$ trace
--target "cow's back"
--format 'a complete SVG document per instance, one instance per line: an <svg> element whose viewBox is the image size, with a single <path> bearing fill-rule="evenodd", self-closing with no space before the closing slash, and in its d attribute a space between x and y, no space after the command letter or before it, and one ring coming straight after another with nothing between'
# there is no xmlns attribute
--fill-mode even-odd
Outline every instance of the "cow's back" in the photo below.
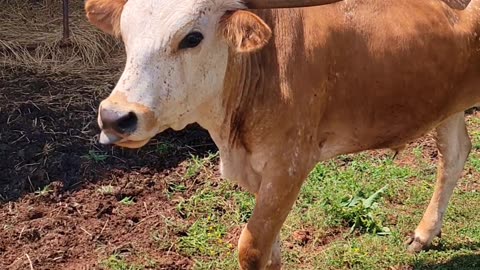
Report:
<svg viewBox="0 0 480 270"><path fill-rule="evenodd" d="M340 123L351 132L355 132L354 137L358 139L361 148L384 147L403 143L423 134L448 116L473 104L472 100L473 96L479 97L479 89L470 87L478 85L479 65L473 63L475 50L464 28L463 22L457 12L438 2L432 1L413 1L374 1L378 6L359 3L358 12L355 12L355 3L347 4L346 12L351 9L352 16L345 22L339 24L340 28L333 32L327 47L332 53L326 58L335 63L331 69L336 73L335 79L330 88L327 119L334 127ZM341 29L349 29L344 33ZM341 42L345 39L351 42Z"/></svg>
<svg viewBox="0 0 480 270"><path fill-rule="evenodd" d="M271 78L281 89L281 97L288 97L290 105L279 109L288 111L288 118L295 122L304 121L319 128L316 134L318 141L349 146L332 152L347 152L375 148L396 146L421 135L435 126L448 116L480 101L480 90L477 86L480 81L480 64L472 30L468 28L460 11L452 9L442 1L347 0L336 5L298 10L265 11L258 14L273 26L274 40L269 53L276 52L275 60L279 66ZM278 121L284 123L286 114L278 116Z"/></svg>

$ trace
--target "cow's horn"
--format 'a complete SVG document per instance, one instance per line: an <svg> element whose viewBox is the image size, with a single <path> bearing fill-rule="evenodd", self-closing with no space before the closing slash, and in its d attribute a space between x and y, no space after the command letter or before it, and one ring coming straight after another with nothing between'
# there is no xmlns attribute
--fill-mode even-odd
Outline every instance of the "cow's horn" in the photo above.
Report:
<svg viewBox="0 0 480 270"><path fill-rule="evenodd" d="M245 0L246 6L251 9L263 9L284 8L288 8L303 7L314 6L325 5L341 1L343 0Z"/></svg>

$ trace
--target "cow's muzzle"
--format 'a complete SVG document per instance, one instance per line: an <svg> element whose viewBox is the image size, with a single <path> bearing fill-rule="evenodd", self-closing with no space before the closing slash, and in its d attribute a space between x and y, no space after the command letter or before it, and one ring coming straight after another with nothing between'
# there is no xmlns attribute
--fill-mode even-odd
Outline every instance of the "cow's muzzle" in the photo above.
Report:
<svg viewBox="0 0 480 270"><path fill-rule="evenodd" d="M98 123L101 130L99 141L102 144L114 144L125 147L132 148L138 148L146 144L155 134L155 126L156 120L153 113L149 108L137 103L129 102L124 94L120 93L114 93L100 104L98 116Z"/></svg>

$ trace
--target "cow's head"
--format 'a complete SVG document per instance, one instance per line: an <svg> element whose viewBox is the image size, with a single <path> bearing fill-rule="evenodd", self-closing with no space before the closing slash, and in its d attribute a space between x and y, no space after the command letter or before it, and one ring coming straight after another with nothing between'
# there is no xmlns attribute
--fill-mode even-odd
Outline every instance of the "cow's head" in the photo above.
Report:
<svg viewBox="0 0 480 270"><path fill-rule="evenodd" d="M298 0L258 0L254 1L224 0L87 0L85 7L89 21L105 32L121 37L125 45L127 56L125 69L118 83L110 96L100 104L98 121L102 131L99 142L134 148L142 146L158 133L168 128L181 129L188 124L199 121L202 110L220 95L223 85L227 63L229 46L232 52L247 53L259 50L267 44L271 36L271 30L259 17L250 12L241 10L247 8L265 8L286 7L327 4L339 0Z"/></svg>

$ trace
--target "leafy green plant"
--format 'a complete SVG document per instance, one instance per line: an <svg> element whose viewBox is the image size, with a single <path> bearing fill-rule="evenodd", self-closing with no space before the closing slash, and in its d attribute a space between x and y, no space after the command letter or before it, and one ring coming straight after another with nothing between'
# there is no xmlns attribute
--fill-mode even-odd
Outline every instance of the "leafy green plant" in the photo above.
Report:
<svg viewBox="0 0 480 270"><path fill-rule="evenodd" d="M85 157L89 160L93 161L97 163L99 163L105 161L108 157L109 156L103 153L100 153L94 150L89 150L88 154L83 157Z"/></svg>
<svg viewBox="0 0 480 270"><path fill-rule="evenodd" d="M327 207L327 211L336 216L351 227L350 232L351 234L356 230L363 232L371 233L381 235L386 235L390 234L389 228L383 226L381 219L377 217L374 213L378 206L378 201L386 190L388 185L386 185L368 197L364 196L363 192L358 192L355 196L351 196L343 199L340 204L336 205L328 199L325 204L331 207Z"/></svg>
<svg viewBox="0 0 480 270"><path fill-rule="evenodd" d="M175 145L172 143L168 142L165 142L158 144L155 150L158 154L162 155L174 150L175 149Z"/></svg>
<svg viewBox="0 0 480 270"><path fill-rule="evenodd" d="M53 192L53 190L51 186L49 185L44 186L43 188L36 191L33 193L36 194L38 196L46 196L52 192Z"/></svg>
<svg viewBox="0 0 480 270"><path fill-rule="evenodd" d="M123 199L118 202L124 205L129 206L135 204L135 203L132 197L124 197Z"/></svg>

